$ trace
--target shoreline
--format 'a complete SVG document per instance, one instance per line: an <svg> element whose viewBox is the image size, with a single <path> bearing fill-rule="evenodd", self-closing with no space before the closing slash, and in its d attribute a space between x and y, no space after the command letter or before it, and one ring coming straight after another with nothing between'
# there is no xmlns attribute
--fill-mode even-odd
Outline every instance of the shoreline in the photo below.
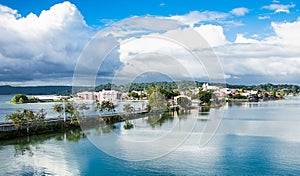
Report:
<svg viewBox="0 0 300 176"><path fill-rule="evenodd" d="M35 127L30 122L22 125L23 126L19 129L18 130L12 122L7 122L0 124L0 140L6 140L8 139L21 137L33 135L43 134L51 132L66 131L77 128L81 128L80 123L93 124L97 123L102 124L111 124L137 118L138 118L142 117L137 115L143 115L147 113L147 111L137 111L139 112L131 113L123 113L107 114L99 116L79 117L81 118L76 119L75 122L71 119L69 118L64 122L62 118L50 119L46 119Z"/></svg>

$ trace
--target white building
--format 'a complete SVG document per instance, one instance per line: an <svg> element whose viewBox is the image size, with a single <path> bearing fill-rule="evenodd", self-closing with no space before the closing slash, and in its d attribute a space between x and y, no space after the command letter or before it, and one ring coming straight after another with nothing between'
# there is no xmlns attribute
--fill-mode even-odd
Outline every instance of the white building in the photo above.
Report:
<svg viewBox="0 0 300 176"><path fill-rule="evenodd" d="M77 93L77 97L80 99L78 100L89 101L95 102L93 101L99 100L100 95L99 94L98 92L94 92L84 91L85 92L81 92Z"/></svg>
<svg viewBox="0 0 300 176"><path fill-rule="evenodd" d="M123 95L119 92L115 90L103 90L99 92L99 102L106 101L117 102L115 101L121 100L121 95Z"/></svg>
<svg viewBox="0 0 300 176"><path fill-rule="evenodd" d="M204 83L202 86L202 88L204 91L211 90L215 90L220 89L216 86L209 86L208 83Z"/></svg>
<svg viewBox="0 0 300 176"><path fill-rule="evenodd" d="M55 101L65 99L69 97L63 96L49 95L35 95L31 97L36 98L42 101Z"/></svg>
<svg viewBox="0 0 300 176"><path fill-rule="evenodd" d="M250 93L252 95L258 94L258 91L254 90L251 90Z"/></svg>
<svg viewBox="0 0 300 176"><path fill-rule="evenodd" d="M121 99L121 96L122 94L115 90L103 90L98 92L94 92L86 91L77 93L77 98L78 96L79 100L87 101L91 101L95 102L96 101L100 102L105 101L110 101L114 102Z"/></svg>
<svg viewBox="0 0 300 176"><path fill-rule="evenodd" d="M220 91L223 93L227 95L232 94L232 91L228 88L222 88Z"/></svg>

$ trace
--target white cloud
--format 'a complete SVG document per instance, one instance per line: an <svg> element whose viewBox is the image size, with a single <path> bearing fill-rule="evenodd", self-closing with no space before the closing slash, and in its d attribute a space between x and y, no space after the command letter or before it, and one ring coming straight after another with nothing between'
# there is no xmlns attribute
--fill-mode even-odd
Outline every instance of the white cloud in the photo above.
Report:
<svg viewBox="0 0 300 176"><path fill-rule="evenodd" d="M169 17L136 18L125 26L126 22L121 22L118 30L106 31L107 37L106 47L120 44L118 51L113 53L108 59L105 67L102 71L109 73L118 68L121 64L125 64L123 68L130 71L132 64L140 65L139 70L154 68L168 71L169 75L175 75L179 72L176 68L183 65L185 69L181 76L186 77L190 71L196 70L193 74L203 75L205 71L192 61L188 53L170 41L163 41L159 38L148 38L158 33L166 37L171 33L179 32L184 29L179 23L169 20L174 19L188 25L200 34L210 45L221 59L227 78L242 81L250 79L249 75L256 76L252 81L256 79L269 80L280 80L285 81L293 79L300 83L300 63L300 32L300 21L279 23L272 22L271 26L275 34L265 39L258 40L256 34L249 38L237 33L234 43L227 41L223 27L228 21L229 13L203 11L205 12L193 11L185 15L177 15ZM0 5L0 79L2 83L38 82L39 83L48 81L50 85L58 77L64 82L68 82L65 78L72 76L77 59L83 48L93 35L95 31L87 26L81 14L75 6L67 1L56 5L38 15L31 13L25 17L20 16L17 11L8 7ZM288 13L290 8L294 8L294 4L288 5L272 4L263 8L273 10L277 13L282 12ZM177 60L167 69L166 68L172 59L165 56L173 56ZM146 51L165 54L163 56L154 54L142 55ZM236 15L246 15L241 11L235 10ZM98 65L86 62L87 66L92 65L98 70ZM214 24L200 24L203 22L207 23L213 20ZM267 19L269 16L260 16L259 19ZM94 49L96 53L103 50ZM134 37L137 33L141 37ZM110 48L100 47L104 50ZM137 59L130 61L133 57ZM135 41L130 43L130 39ZM144 65L148 61L149 65ZM157 65L154 63L163 63ZM215 23L223 25L215 25Z"/></svg>
<svg viewBox="0 0 300 176"><path fill-rule="evenodd" d="M241 34L237 34L236 40L234 44L228 45L224 48L216 48L215 51L222 60L224 70L226 74L238 76L240 79L237 81L246 82L248 78L248 84L254 81L261 82L266 82L270 81L283 83L290 82L295 82L299 83L300 71L300 52L298 48L300 47L300 35L298 31L300 30L300 20L294 22L274 23L271 24L275 34L272 36L261 40L257 40L245 37Z"/></svg>
<svg viewBox="0 0 300 176"><path fill-rule="evenodd" d="M217 21L226 19L229 15L226 13L210 11L205 11L201 12L197 11L191 11L191 12L185 15L179 15L171 16L170 19L178 20L179 21L185 24L192 26L201 22L213 21Z"/></svg>
<svg viewBox="0 0 300 176"><path fill-rule="evenodd" d="M166 6L165 5L164 3L160 3L161 8L162 6Z"/></svg>
<svg viewBox="0 0 300 176"><path fill-rule="evenodd" d="M274 31L276 34L275 39L273 38L270 39L270 42L281 44L288 46L300 46L300 32L299 34L300 28L300 20L298 17L297 21L293 22L286 22L280 23L272 22L271 25L274 30Z"/></svg>
<svg viewBox="0 0 300 176"><path fill-rule="evenodd" d="M239 7L241 8L236 8L231 10L230 13L231 13L237 16L243 16L250 11L248 10L250 9L243 7Z"/></svg>
<svg viewBox="0 0 300 176"><path fill-rule="evenodd" d="M254 38L258 38L260 36L258 34L254 34L250 37Z"/></svg>
<svg viewBox="0 0 300 176"><path fill-rule="evenodd" d="M272 0L273 3L280 3L280 1L278 0Z"/></svg>
<svg viewBox="0 0 300 176"><path fill-rule="evenodd" d="M258 19L261 20L270 19L272 17L268 16L259 16Z"/></svg>
<svg viewBox="0 0 300 176"><path fill-rule="evenodd" d="M227 44L229 43L226 39L226 38L223 31L223 27L222 26L218 26L209 24L207 25L203 25L194 28L197 32L201 34L204 39L213 47Z"/></svg>
<svg viewBox="0 0 300 176"><path fill-rule="evenodd" d="M75 6L69 2L63 2L53 6L48 10L43 10L40 15L38 15L31 13L24 17L18 14L16 10L10 8L2 5L0 7L0 60L2 64L0 66L0 79L4 81L14 81L40 79L52 79L57 75L62 75L66 74L71 77L71 72L74 68L78 57L85 44L89 41L94 32L92 29L87 26L81 14Z"/></svg>
<svg viewBox="0 0 300 176"><path fill-rule="evenodd" d="M244 34L237 34L236 38L235 43L257 43L258 41L254 39L248 38L246 38L242 35Z"/></svg>
<svg viewBox="0 0 300 176"><path fill-rule="evenodd" d="M117 77L121 77L125 75L125 77L129 78L133 78L142 73L150 70L162 73L174 79L182 78L183 79L187 79L192 78L197 75L199 77L206 77L207 75L203 69L204 68L199 68L199 64L194 57L187 48L185 48L175 41L171 40L167 37L169 34L176 33L180 33L180 30L173 30L163 34L158 35L154 34L147 35L139 38L132 38L126 39L120 42L120 61L124 62L124 67L117 73ZM210 47L204 44L206 47Z"/></svg>
<svg viewBox="0 0 300 176"><path fill-rule="evenodd" d="M6 6L4 6L0 4L0 12L2 16L9 17L14 16L16 18L20 17L20 14L18 14L18 11L10 8Z"/></svg>
<svg viewBox="0 0 300 176"><path fill-rule="evenodd" d="M218 23L225 27L233 27L244 26L244 23L243 23L239 21L227 20L229 21L221 21Z"/></svg>
<svg viewBox="0 0 300 176"><path fill-rule="evenodd" d="M300 47L300 36L298 31L300 31L300 20L294 22L276 23L270 23L275 33L270 37L258 40L259 35L252 35L250 39L242 34L237 34L235 42L231 43L225 38L223 27L221 26L209 24L193 27L213 48L218 57L222 60L225 77L231 80L236 80L236 83L248 83L273 82L280 82L282 83L291 81L300 83L299 76L300 78L300 52L298 48ZM181 64L191 72L198 71L200 78L205 74L202 69L196 68L197 64L192 64L190 56L179 48L171 44L166 41L162 41L158 39L147 38L153 34L145 34L142 38L131 38L134 42L131 43L127 40L121 41L120 52L121 61L125 63L124 71L126 69L129 75L130 70L144 70L151 68L155 68L165 70L170 76L178 75L177 70ZM152 51L155 53L163 53L162 56L156 55L142 55L148 51ZM174 64L166 68L171 59L165 56L173 56ZM189 74L183 74L180 76L184 77ZM133 71L132 74L138 74ZM131 66L135 65L135 69ZM161 63L156 65L155 63ZM189 73L185 71L184 73Z"/></svg>
<svg viewBox="0 0 300 176"><path fill-rule="evenodd" d="M265 9L272 10L276 13L290 13L290 8L294 8L295 6L295 4L290 4L286 5L280 4L271 4L267 6L264 6L261 8Z"/></svg>

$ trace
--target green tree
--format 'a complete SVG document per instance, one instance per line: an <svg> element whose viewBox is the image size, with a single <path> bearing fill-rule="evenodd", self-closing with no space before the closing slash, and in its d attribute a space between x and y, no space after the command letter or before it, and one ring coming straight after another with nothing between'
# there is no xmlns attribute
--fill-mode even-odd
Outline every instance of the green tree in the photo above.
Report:
<svg viewBox="0 0 300 176"><path fill-rule="evenodd" d="M269 96L269 95L266 91L264 94L264 97L268 98Z"/></svg>
<svg viewBox="0 0 300 176"><path fill-rule="evenodd" d="M58 113L59 113L59 119L61 116L64 112L63 105L61 104L56 104L53 106L53 110Z"/></svg>
<svg viewBox="0 0 300 176"><path fill-rule="evenodd" d="M139 95L139 98L142 99L146 97L147 97L147 95L143 93Z"/></svg>
<svg viewBox="0 0 300 176"><path fill-rule="evenodd" d="M66 116L66 117L71 118L71 123L75 124L76 123L78 122L78 118L80 114L78 110L82 111L83 110L88 110L89 108L85 103L83 104L77 105L77 106L69 102L65 104L65 108L64 109L63 104L57 104L53 106L53 110L58 113L59 113L59 119L65 112Z"/></svg>
<svg viewBox="0 0 300 176"><path fill-rule="evenodd" d="M67 104L66 102L65 109L66 113L70 115L69 116L72 118L74 118L78 117L79 113L77 110L77 109L72 103L68 102Z"/></svg>
<svg viewBox="0 0 300 176"><path fill-rule="evenodd" d="M28 98L26 95L22 94L17 94L11 99L11 103L19 104L20 102L20 104L23 103L27 103L29 99Z"/></svg>
<svg viewBox="0 0 300 176"><path fill-rule="evenodd" d="M183 108L186 109L190 109L192 105L192 101L186 97L179 97L177 100L177 104Z"/></svg>
<svg viewBox="0 0 300 176"><path fill-rule="evenodd" d="M212 92L210 91L206 91L200 90L199 93L199 100L201 101L201 105L210 105L212 96Z"/></svg>
<svg viewBox="0 0 300 176"><path fill-rule="evenodd" d="M129 97L133 97L134 99L138 99L139 98L139 94L137 92L131 91L133 92L129 92L128 95Z"/></svg>
<svg viewBox="0 0 300 176"><path fill-rule="evenodd" d="M17 110L11 114L6 115L5 118L7 120L11 120L13 124L17 129L21 129L23 125L25 125L27 122L27 120L25 116L24 115L23 111L20 109Z"/></svg>
<svg viewBox="0 0 300 176"><path fill-rule="evenodd" d="M34 127L35 125L36 129L42 124L44 123L47 113L46 112L44 109L40 109L35 115L34 121L33 121L34 123Z"/></svg>
<svg viewBox="0 0 300 176"><path fill-rule="evenodd" d="M126 104L124 104L123 107L123 111L127 113L132 113L134 111L134 107L128 103Z"/></svg>
<svg viewBox="0 0 300 176"><path fill-rule="evenodd" d="M240 94L235 94L233 97L233 99L247 99L247 96L244 96Z"/></svg>
<svg viewBox="0 0 300 176"><path fill-rule="evenodd" d="M116 111L115 110L116 106L110 101L102 101L101 104L97 104L97 108L100 112L104 112L105 110L112 113Z"/></svg>
<svg viewBox="0 0 300 176"><path fill-rule="evenodd" d="M150 96L148 101L149 107L150 105L151 110L156 112L158 111L162 112L166 110L167 106L166 105L166 100L164 96L159 92L153 92Z"/></svg>
<svg viewBox="0 0 300 176"><path fill-rule="evenodd" d="M20 109L17 110L11 114L6 115L6 120L11 120L14 125L18 130L22 130L23 126L25 126L26 124L27 133L29 133L30 128L35 128L35 130L43 123L46 116L44 109L42 109L37 112L27 109L22 110Z"/></svg>

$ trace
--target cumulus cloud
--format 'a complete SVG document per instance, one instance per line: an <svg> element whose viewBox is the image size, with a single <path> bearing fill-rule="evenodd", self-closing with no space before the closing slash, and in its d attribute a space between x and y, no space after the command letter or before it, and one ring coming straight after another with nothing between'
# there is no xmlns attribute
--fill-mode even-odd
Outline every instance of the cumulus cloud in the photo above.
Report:
<svg viewBox="0 0 300 176"><path fill-rule="evenodd" d="M238 7L240 8L235 8L230 11L230 13L231 13L237 16L243 16L250 11L248 10L250 9L243 7Z"/></svg>
<svg viewBox="0 0 300 176"><path fill-rule="evenodd" d="M206 11L202 12L193 11L187 14L164 17L147 17L143 18L135 17L132 21L125 20L113 26L110 30L102 31L101 41L92 47L86 49L90 51L86 58L93 58L97 61L81 59L82 73L93 69L96 73L100 67L100 75L113 78L115 72L122 78L123 73L132 74L133 79L137 71L150 70L164 70L170 77L186 78L191 75L203 79L207 74L205 68L199 68L199 63L194 62L191 54L179 44L166 39L172 35L180 38L183 31L191 28L203 37L199 45L199 40L194 38L181 38L183 42L188 41L199 48L190 47L191 51L200 52L205 59L206 51L212 47L217 56L221 59L226 78L230 81L236 83L285 82L293 81L299 83L300 71L300 42L300 20L292 22L272 22L271 27L275 33L271 36L258 40L256 36L248 37L244 34L237 34L234 42L228 41L223 31L230 13L226 13ZM0 4L0 79L2 84L35 83L41 84L45 82L59 84L58 82L71 83L74 69L78 58L85 45L89 42L96 31L90 28L85 22L83 17L75 6L67 1L53 6L48 10L44 10L39 15L31 13L24 18L15 10ZM272 4L262 8L273 10L277 13L282 12L288 13L295 5ZM231 13L240 16L246 15L248 9L237 8L232 10ZM98 63L98 57L106 53L114 46L115 50L109 54L103 63ZM206 61L209 65L210 56ZM258 19L268 19L262 16ZM215 24L206 24L213 21ZM172 20L178 20L180 23Z"/></svg>
<svg viewBox="0 0 300 176"><path fill-rule="evenodd" d="M273 10L275 14L276 13L290 13L290 8L294 8L295 6L295 4L290 4L286 5L280 4L271 4L267 6L263 6L262 8L264 9Z"/></svg>
<svg viewBox="0 0 300 176"><path fill-rule="evenodd" d="M0 7L0 60L2 64L0 66L0 80L7 81L16 81L40 79L53 79L54 76L60 77L62 76L71 77L75 65L78 57L85 44L89 41L94 32L85 22L83 17L76 7L69 2L63 2L53 6L48 10L44 10L38 15L31 13L24 17L23 17L15 10L2 5Z"/></svg>
<svg viewBox="0 0 300 176"><path fill-rule="evenodd" d="M153 33L149 35L145 35L141 37L134 37L120 41L120 60L124 63L124 67L120 69L117 75L116 79L121 77L128 78L134 78L138 75L147 72L157 72L166 75L174 80L180 79L207 78L207 74L204 69L199 62L191 52L195 49L200 49L202 48L192 46L200 45L204 48L211 48L202 37L202 43L201 44L201 39L195 41L190 40L188 35L182 35L186 33L181 29L175 29L161 34ZM181 41L178 40L173 40L174 36L180 36L188 38L190 44L190 47L186 48L185 41ZM206 54L211 57L211 54L203 52L200 56L204 59ZM146 77L153 81L157 80L157 77ZM195 44L196 41L199 42Z"/></svg>
<svg viewBox="0 0 300 176"><path fill-rule="evenodd" d="M229 42L226 38L223 31L223 27L221 26L209 24L205 25L201 25L198 27L193 28L207 41L210 45L210 46L214 47L228 44Z"/></svg>
<svg viewBox="0 0 300 176"><path fill-rule="evenodd" d="M238 79L231 79L231 81L250 83L253 82L273 82L278 83L295 82L299 83L300 71L300 53L299 49L300 45L299 41L300 37L299 33L300 27L300 23L299 20L294 22L274 23L271 24L275 34L273 36L260 40L256 40L252 38L247 38L241 34L237 34L235 43L228 45L224 48L216 48L215 51L222 60L224 70L226 74L238 77Z"/></svg>
<svg viewBox="0 0 300 176"><path fill-rule="evenodd" d="M235 43L257 43L258 41L254 39L249 38L245 38L243 34L237 34L236 38Z"/></svg>
<svg viewBox="0 0 300 176"><path fill-rule="evenodd" d="M272 44L272 42L275 44L280 44L288 46L300 46L300 33L299 35L300 27L300 18L298 18L297 21L291 22L282 22L284 23L272 22L271 25L273 29L276 34L276 36L274 37L269 39Z"/></svg>

